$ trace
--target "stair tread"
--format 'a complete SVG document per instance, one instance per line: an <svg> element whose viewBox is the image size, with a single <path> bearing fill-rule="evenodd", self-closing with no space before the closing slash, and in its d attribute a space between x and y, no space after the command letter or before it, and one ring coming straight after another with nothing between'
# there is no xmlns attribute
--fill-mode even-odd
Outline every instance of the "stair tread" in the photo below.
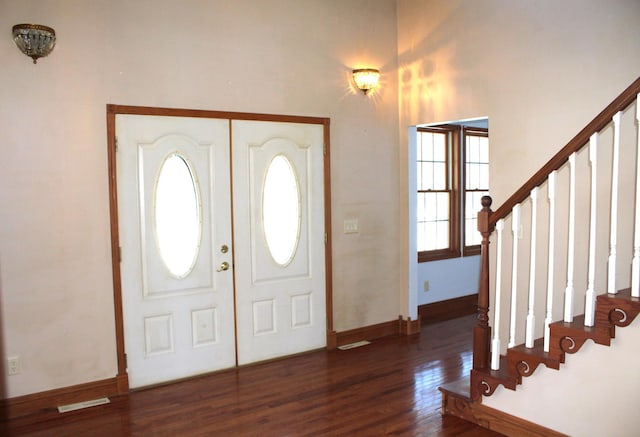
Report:
<svg viewBox="0 0 640 437"><path fill-rule="evenodd" d="M631 296L631 289L629 288L619 290L617 294L603 294L597 296L597 300L612 301L624 301L630 303L633 307L640 306L640 298L635 297Z"/></svg>
<svg viewBox="0 0 640 437"><path fill-rule="evenodd" d="M508 359L506 356L502 355L500 358L500 364L498 370L489 369L477 370L472 371L488 376L497 381L500 381L505 387L515 389L515 385L517 384L515 377L509 373L507 369Z"/></svg>
<svg viewBox="0 0 640 437"><path fill-rule="evenodd" d="M586 326L584 325L585 317L583 314L575 316L574 317L572 322L567 322L563 320L556 321L551 323L550 326L563 326L569 328L580 329L585 328L590 329L593 327Z"/></svg>
<svg viewBox="0 0 640 437"><path fill-rule="evenodd" d="M443 384L438 388L441 392L445 392L461 398L470 399L470 377L466 377L459 380Z"/></svg>
<svg viewBox="0 0 640 437"><path fill-rule="evenodd" d="M598 333L596 326L586 326L584 323L585 319L585 315L574 316L573 322L566 322L563 320L551 323L550 326L551 329L558 328L576 331L586 333L591 337Z"/></svg>
<svg viewBox="0 0 640 437"><path fill-rule="evenodd" d="M534 352L543 351L544 349L544 338L539 338L535 340L534 341L534 346L531 348L527 348L525 343L520 344L510 348L508 349L511 350L526 352Z"/></svg>

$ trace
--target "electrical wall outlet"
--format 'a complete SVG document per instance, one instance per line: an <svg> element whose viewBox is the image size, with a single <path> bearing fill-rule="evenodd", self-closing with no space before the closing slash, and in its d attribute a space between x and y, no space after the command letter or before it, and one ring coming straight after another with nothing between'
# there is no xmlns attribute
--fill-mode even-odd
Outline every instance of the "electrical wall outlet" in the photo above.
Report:
<svg viewBox="0 0 640 437"><path fill-rule="evenodd" d="M7 369L8 375L16 375L20 373L20 357L18 356L14 356L12 357L8 357L7 360Z"/></svg>
<svg viewBox="0 0 640 437"><path fill-rule="evenodd" d="M424 281L423 286L423 290L424 292L428 292L429 290L429 281L427 280L428 281Z"/></svg>

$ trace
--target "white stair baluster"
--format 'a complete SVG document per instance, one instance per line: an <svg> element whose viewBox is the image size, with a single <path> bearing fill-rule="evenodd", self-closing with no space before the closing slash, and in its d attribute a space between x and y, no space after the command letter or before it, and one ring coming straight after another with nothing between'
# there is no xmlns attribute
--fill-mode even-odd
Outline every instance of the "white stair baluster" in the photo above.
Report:
<svg viewBox="0 0 640 437"><path fill-rule="evenodd" d="M518 245L520 226L520 204L513 206L512 215L512 233L513 239L512 268L511 291L510 320L509 340L508 347L510 348L516 346L515 339L516 323L517 283L518 251Z"/></svg>
<svg viewBox="0 0 640 437"><path fill-rule="evenodd" d="M589 243L588 280L585 301L585 317L584 326L593 326L595 321L595 271L596 249L596 218L597 210L596 206L597 196L597 134L593 134L590 138L589 147L589 159L591 166L591 185L590 216Z"/></svg>
<svg viewBox="0 0 640 437"><path fill-rule="evenodd" d="M500 330L501 292L502 248L502 234L504 227L504 219L499 219L496 224L497 240L496 279L495 284L494 320L493 331L493 337L491 345L491 370L499 370L500 366L500 352L501 346L499 330Z"/></svg>
<svg viewBox="0 0 640 437"><path fill-rule="evenodd" d="M555 209L556 187L556 182L557 172L553 171L548 178L548 183L547 187L548 191L549 207L549 239L548 262L547 288L545 326L544 339L544 351L549 353L550 343L550 326L552 320L554 277L555 231Z"/></svg>
<svg viewBox="0 0 640 437"><path fill-rule="evenodd" d="M536 263L535 256L536 256L537 222L537 211L538 187L536 187L531 191L530 195L532 203L531 214L531 231L530 254L530 269L528 305L528 311L526 320L525 341L525 346L528 348L533 348L534 344L535 317L534 313L535 295L535 285Z"/></svg>
<svg viewBox="0 0 640 437"><path fill-rule="evenodd" d="M610 232L610 252L608 262L608 281L607 292L610 294L617 294L616 279L616 258L617 230L618 196L619 157L620 127L620 121L622 112L618 112L613 118L614 133L613 156L613 160L611 192L611 209Z"/></svg>
<svg viewBox="0 0 640 437"><path fill-rule="evenodd" d="M573 308L574 292L574 270L575 248L575 212L576 182L575 168L576 154L575 152L569 156L570 179L569 219L569 226L567 264L567 285L565 290L564 311L564 321L568 323L573 322L574 312Z"/></svg>
<svg viewBox="0 0 640 437"><path fill-rule="evenodd" d="M636 147L637 161L636 165L635 212L634 247L632 266L632 280L631 295L634 297L640 297L640 94L638 94L636 101L636 109L637 135L638 135Z"/></svg>

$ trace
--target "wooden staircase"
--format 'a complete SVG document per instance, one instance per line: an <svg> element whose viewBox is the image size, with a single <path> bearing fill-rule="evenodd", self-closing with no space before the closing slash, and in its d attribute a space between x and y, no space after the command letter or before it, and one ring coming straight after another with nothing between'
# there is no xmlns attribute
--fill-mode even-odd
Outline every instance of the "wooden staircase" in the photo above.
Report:
<svg viewBox="0 0 640 437"><path fill-rule="evenodd" d="M471 377L439 387L442 394L442 414L455 416L484 427L504 434L522 437L530 436L549 437L565 435L547 428L521 419L482 405L482 396L491 396L500 384L511 390L517 390L517 386L523 383L523 377L531 376L541 363L550 369L561 370L567 353L572 354L576 353L588 339L602 346L611 346L611 339L615 338L615 328L629 326L640 312L640 299L631 296L630 289L625 289L614 295L601 295L597 297L595 327L584 327L584 316L575 317L571 324L561 321L551 324L551 347L549 352L544 352L542 345L543 339L536 340L534 348L526 348L524 344L508 349L506 355L501 356L500 370L471 370Z"/></svg>
<svg viewBox="0 0 640 437"><path fill-rule="evenodd" d="M473 367L468 378L442 387L442 415L453 415L507 435L528 436L550 436L563 435L547 428L490 408L482 404L483 397L492 395L500 385L513 391L542 364L551 369L562 370L566 354L576 354L588 339L599 345L610 346L615 335L615 328L629 326L640 312L640 77L614 100L495 211L491 210L492 199L486 195L482 200L483 209L478 213L478 229L482 236L480 282L478 297L478 322L474 329ZM611 168L608 204L598 205L597 200L602 198L602 179L598 179L598 139L612 145L607 151L612 160L603 167ZM546 191L549 204L547 234L541 237L537 232L539 191ZM546 274L536 270L536 258L541 258L536 245L545 238L548 250L546 281L538 280ZM511 224L511 264L502 257L505 221ZM568 201L565 206L555 203L560 174L565 174ZM575 255L576 228L589 243L588 257ZM558 285L559 272L555 272L558 256L566 260L566 288ZM523 234L529 234L530 258L522 260L518 244ZM590 197L590 211L584 212L576 208L576 192L582 190L583 197ZM581 160L583 174L590 173L590 184L576 184L576 173L581 170L576 163ZM507 336L500 329L500 318L509 320L509 343L506 349L500 346ZM522 232L521 207L530 211L529 231ZM563 317L552 304L561 289L564 293ZM520 283L517 274L528 267L529 289ZM575 270L580 270L586 289L576 288ZM598 211L608 207L612 213L607 221L598 217ZM510 295L504 283L507 275L500 272L504 264L505 273L511 272ZM555 224L556 217L568 217L566 228ZM525 314L515 303L526 300L528 305ZM568 241L562 254L556 246L558 241ZM607 286L597 295L596 279ZM610 234L608 247L602 241L603 231ZM499 305L511 303L509 314ZM589 149L588 162L582 150L587 144ZM608 254L606 265L595 263ZM556 212L556 204L565 209L561 215ZM543 315L539 307L544 299L546 303ZM497 242L493 251L489 251L491 241ZM623 253L617 246L631 247ZM574 315L576 307L585 314ZM545 337L533 340L542 331ZM526 343L516 345L522 336ZM490 301L495 307L489 315ZM629 278L631 287L624 283ZM558 235L555 230L567 233Z"/></svg>
<svg viewBox="0 0 640 437"><path fill-rule="evenodd" d="M573 322L569 323L562 321L556 322L551 324L549 352L545 352L542 346L543 338L536 340L534 348L527 348L522 344L508 349L506 355L501 357L504 364L499 370L483 369L473 369L471 375L470 400L479 400L483 396L490 396L500 384L515 391L518 384L523 384L523 377L531 376L541 363L552 369L561 370L561 364L565 362L565 354L575 354L588 339L598 344L606 346L611 346L611 339L615 337L615 328L628 326L640 312L640 299L631 296L630 289L625 289L614 295L601 295L597 297L595 326L591 327L584 326L584 316L575 317Z"/></svg>

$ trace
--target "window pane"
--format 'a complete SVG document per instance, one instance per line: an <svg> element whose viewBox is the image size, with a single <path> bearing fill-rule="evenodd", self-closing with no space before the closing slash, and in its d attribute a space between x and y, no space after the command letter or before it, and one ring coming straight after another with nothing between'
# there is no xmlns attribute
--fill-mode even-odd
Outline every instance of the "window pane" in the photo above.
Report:
<svg viewBox="0 0 640 437"><path fill-rule="evenodd" d="M477 229L477 219L470 219L465 222L465 234L466 238L465 245L468 246L480 244L481 236Z"/></svg>
<svg viewBox="0 0 640 437"><path fill-rule="evenodd" d="M468 171L467 176L467 189L479 189L479 170L477 164L467 164Z"/></svg>
<svg viewBox="0 0 640 437"><path fill-rule="evenodd" d="M441 249L449 247L449 193L434 192L436 193L418 193L418 240L417 245L419 251Z"/></svg>
<svg viewBox="0 0 640 437"><path fill-rule="evenodd" d="M468 218L472 218L477 215L478 211L478 210L475 209L475 204L474 199L476 192L468 192L466 193L465 194L465 218L470 219Z"/></svg>
<svg viewBox="0 0 640 437"><path fill-rule="evenodd" d="M468 146L467 161L470 162L474 162L474 163L479 161L479 150L478 137L470 136L466 136Z"/></svg>
<svg viewBox="0 0 640 437"><path fill-rule="evenodd" d="M418 190L443 190L448 188L448 169L446 148L447 150L447 134L428 132L420 132L420 142L418 146L418 170L417 174Z"/></svg>
<svg viewBox="0 0 640 437"><path fill-rule="evenodd" d="M433 134L434 138L433 139L433 160L442 162L446 161L446 140L447 134Z"/></svg>
<svg viewBox="0 0 640 437"><path fill-rule="evenodd" d="M488 138L480 136L468 135L465 138L466 147L465 164L466 177L465 184L465 189L488 189Z"/></svg>
<svg viewBox="0 0 640 437"><path fill-rule="evenodd" d="M436 197L438 193L419 193L418 200L418 222L431 222L436 221L437 215L437 206Z"/></svg>
<svg viewBox="0 0 640 437"><path fill-rule="evenodd" d="M425 200L424 210L425 208L425 213L424 217L425 221L435 221L437 217L437 203L436 201L437 197L437 193L425 193L424 202Z"/></svg>
<svg viewBox="0 0 640 437"><path fill-rule="evenodd" d="M418 193L417 212L417 219L418 223L423 222L431 222L436 220L437 202L436 203L438 193Z"/></svg>
<svg viewBox="0 0 640 437"><path fill-rule="evenodd" d="M478 168L479 172L479 184L478 188L486 190L488 190L489 186L489 168L488 164L479 164Z"/></svg>
<svg viewBox="0 0 640 437"><path fill-rule="evenodd" d="M436 222L437 227L436 242L436 249L446 249L449 245L449 225L448 220L444 222Z"/></svg>
<svg viewBox="0 0 640 437"><path fill-rule="evenodd" d="M425 250L433 250L437 248L436 243L436 222L429 222L424 224L425 228Z"/></svg>
<svg viewBox="0 0 640 437"><path fill-rule="evenodd" d="M433 161L433 134L429 132L422 132L421 135L422 141L421 146L422 144L422 157L421 157L423 161Z"/></svg>
<svg viewBox="0 0 640 437"><path fill-rule="evenodd" d="M447 176L446 172L447 168L445 163L437 162L433 164L433 183L431 189L439 190L443 190L447 188Z"/></svg>
<svg viewBox="0 0 640 437"><path fill-rule="evenodd" d="M489 161L489 141L488 137L478 137L479 139L479 157L478 161L484 163L488 163Z"/></svg>
<svg viewBox="0 0 640 437"><path fill-rule="evenodd" d="M431 162L422 162L422 177L423 177L421 189L426 190L434 189L434 182L433 184L434 176L434 164Z"/></svg>
<svg viewBox="0 0 640 437"><path fill-rule="evenodd" d="M449 221L449 193L436 193L437 207L437 215L435 219L439 221Z"/></svg>
<svg viewBox="0 0 640 437"><path fill-rule="evenodd" d="M417 198L416 218L418 223L425 221L424 216L425 218L425 207L424 209L425 201L425 193L418 193Z"/></svg>
<svg viewBox="0 0 640 437"><path fill-rule="evenodd" d="M425 224L419 221L417 225L417 249L419 252L424 251L426 250L425 225Z"/></svg>

